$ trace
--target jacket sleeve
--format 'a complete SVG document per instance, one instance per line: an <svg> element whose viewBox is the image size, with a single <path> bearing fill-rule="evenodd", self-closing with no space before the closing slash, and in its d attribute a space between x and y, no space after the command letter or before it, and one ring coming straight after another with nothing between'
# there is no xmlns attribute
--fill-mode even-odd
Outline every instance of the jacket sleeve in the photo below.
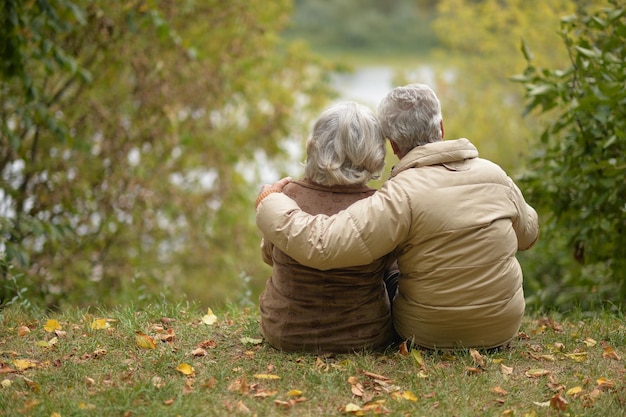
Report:
<svg viewBox="0 0 626 417"><path fill-rule="evenodd" d="M513 180L509 178L513 201L517 208L518 216L513 219L513 227L517 236L518 244L518 250L522 251L528 249L534 245L538 239L539 233L538 216L534 208L527 204L521 192Z"/></svg>
<svg viewBox="0 0 626 417"><path fill-rule="evenodd" d="M261 252L262 258L264 262L265 263L270 266L273 266L273 256L272 258L273 246L274 246L271 242L264 238L262 238L261 243Z"/></svg>
<svg viewBox="0 0 626 417"><path fill-rule="evenodd" d="M398 243L405 239L409 229L411 220L404 193L396 187L390 186L388 180L382 188L370 197L359 201L342 211L332 216L320 215L313 216L303 212L293 200L281 193L274 193L262 200L257 209L256 218L257 224L264 236L281 250L302 264L311 267L322 270L368 264L394 250Z"/></svg>

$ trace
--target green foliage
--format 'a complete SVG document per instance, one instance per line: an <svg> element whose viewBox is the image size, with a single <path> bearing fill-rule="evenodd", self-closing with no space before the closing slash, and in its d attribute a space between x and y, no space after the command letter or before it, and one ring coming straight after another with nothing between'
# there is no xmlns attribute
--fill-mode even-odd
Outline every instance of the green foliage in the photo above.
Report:
<svg viewBox="0 0 626 417"><path fill-rule="evenodd" d="M569 54L571 65L564 69L544 69L536 66L527 47L524 53L528 60L527 69L516 80L524 84L529 110L549 115L551 122L544 131L530 168L524 179L531 200L536 203L544 219L539 250L547 249L546 254L557 252L571 254L566 257L543 256L532 268L527 276L546 289L540 295L543 302L556 303L564 307L596 300L607 300L620 304L626 299L626 185L624 179L626 168L626 65L626 9L622 1L610 0L610 5L596 11L580 8L576 14L562 19L560 34Z"/></svg>
<svg viewBox="0 0 626 417"><path fill-rule="evenodd" d="M260 287L267 272L260 258L251 204L259 181L252 166L259 155L280 159L288 133L302 128L329 96L325 66L300 45L283 42L278 35L289 19L290 2L191 0L172 2L163 0L102 2L94 0L5 0L1 10L0 146L0 249L4 267L0 272L0 300L8 301L25 289L30 298L51 306L64 301L84 303L123 301L155 294L181 296L184 291L201 300L216 300L245 290L243 277L255 277Z"/></svg>
<svg viewBox="0 0 626 417"><path fill-rule="evenodd" d="M315 49L331 53L338 53L342 55L347 51L354 53L359 51L370 53L374 51L379 55L388 56L399 53L423 54L436 45L436 40L429 28L433 6L412 0L397 0L392 2L373 0L344 0L329 2L321 2L313 0L298 0L295 5L292 25L284 33L289 38L306 38Z"/></svg>

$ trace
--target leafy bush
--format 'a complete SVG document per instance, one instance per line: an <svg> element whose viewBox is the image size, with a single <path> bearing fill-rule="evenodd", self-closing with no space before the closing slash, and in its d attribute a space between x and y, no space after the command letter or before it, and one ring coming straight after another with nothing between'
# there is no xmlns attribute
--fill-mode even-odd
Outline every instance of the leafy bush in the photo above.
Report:
<svg viewBox="0 0 626 417"><path fill-rule="evenodd" d="M529 112L536 111L551 118L530 167L530 172L524 176L525 190L542 215L543 231L539 246L535 251L540 258L527 263L526 274L529 287L537 289L538 301L564 307L580 303L590 308L591 303L603 300L620 302L626 299L626 186L624 179L626 170L626 65L626 9L620 0L610 0L610 6L593 12L580 8L576 14L562 19L561 36L571 58L571 66L564 69L542 69L534 66L531 52L523 45L523 51L528 64L524 74L514 78L525 86ZM565 257L561 253L572 254Z"/></svg>

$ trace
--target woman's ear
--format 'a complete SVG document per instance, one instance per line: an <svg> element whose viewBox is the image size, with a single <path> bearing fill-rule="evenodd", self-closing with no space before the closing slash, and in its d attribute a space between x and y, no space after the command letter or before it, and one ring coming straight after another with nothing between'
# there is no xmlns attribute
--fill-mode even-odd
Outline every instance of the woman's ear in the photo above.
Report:
<svg viewBox="0 0 626 417"><path fill-rule="evenodd" d="M440 122L440 126L442 135L442 141L444 138L444 129L443 118Z"/></svg>

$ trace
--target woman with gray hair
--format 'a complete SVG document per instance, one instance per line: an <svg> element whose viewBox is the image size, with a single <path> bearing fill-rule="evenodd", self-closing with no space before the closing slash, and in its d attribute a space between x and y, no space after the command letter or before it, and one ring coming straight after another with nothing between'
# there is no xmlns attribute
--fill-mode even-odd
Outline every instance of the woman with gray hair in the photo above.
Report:
<svg viewBox="0 0 626 417"><path fill-rule="evenodd" d="M381 258L362 266L321 271L302 265L264 239L262 243L263 260L274 268L260 299L260 329L266 340L275 348L285 351L302 351L316 353L337 353L384 348L392 342L394 335L390 312L390 304L382 277L387 265L386 258ZM333 215L357 201L373 194L375 190L365 186L368 181L378 176L384 166L385 152L385 141L376 118L368 108L353 102L341 102L326 109L315 122L306 144L307 156L303 180L293 181L281 191L293 199L306 213ZM336 241L333 245L341 245L342 241Z"/></svg>

